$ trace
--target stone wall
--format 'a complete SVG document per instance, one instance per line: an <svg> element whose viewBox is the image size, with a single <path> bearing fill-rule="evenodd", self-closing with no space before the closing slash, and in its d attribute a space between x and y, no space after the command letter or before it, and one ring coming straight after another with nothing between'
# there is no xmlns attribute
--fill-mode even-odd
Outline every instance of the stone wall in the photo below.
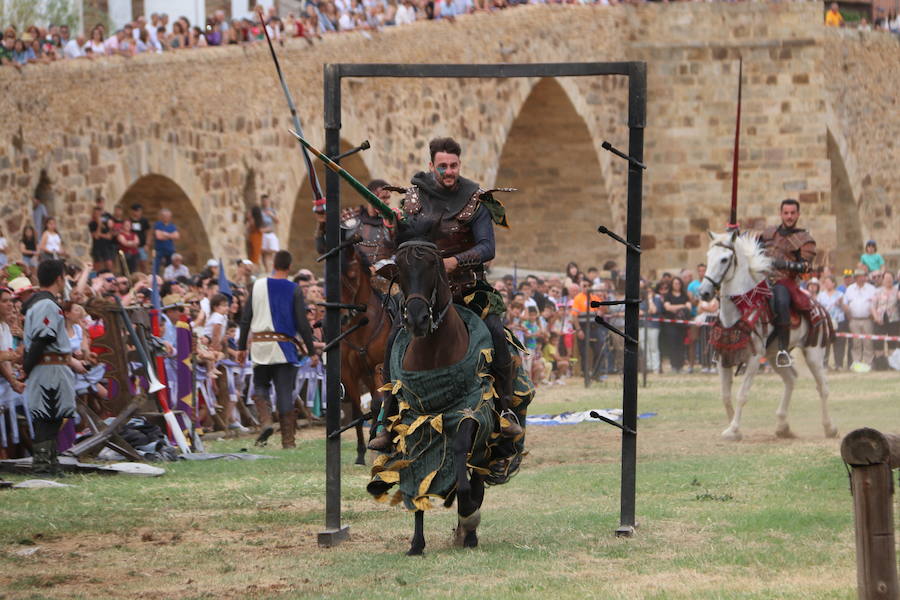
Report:
<svg viewBox="0 0 900 600"><path fill-rule="evenodd" d="M278 51L310 140L322 144L322 65L332 62L531 62L645 60L648 65L644 239L646 272L699 262L705 254L704 230L723 228L728 216L738 57L745 61L739 215L745 228L774 221L779 200L792 195L802 201L802 222L812 229L829 260L849 261L863 239L876 237L884 249L900 247L900 228L892 201L897 190L898 128L894 92L900 88L900 50L893 37L824 30L818 3L681 3L637 6L528 6L496 14L417 24L376 33L329 36L312 44L293 39ZM167 204L190 232L180 244L196 265L210 254L228 259L244 256L244 214L260 193L269 192L281 216L278 231L283 245L303 254L300 263L311 263L309 194L300 153L287 131L291 123L267 48L258 45L12 69L0 69L0 223L8 235L21 229L32 194L46 198L76 256L85 257L90 246L86 226L92 204L100 197L107 208L140 197L151 210ZM348 146L369 138L374 147L349 164L359 173L401 184L427 164L427 139L450 134L462 141L464 174L486 184L520 189L505 198L514 230L500 234L499 264L558 269L571 258L588 267L625 255L596 235L597 224L624 231L626 173L622 162L600 148L603 140L627 148L627 88L623 77L549 80L347 80L343 88L342 135Z"/></svg>

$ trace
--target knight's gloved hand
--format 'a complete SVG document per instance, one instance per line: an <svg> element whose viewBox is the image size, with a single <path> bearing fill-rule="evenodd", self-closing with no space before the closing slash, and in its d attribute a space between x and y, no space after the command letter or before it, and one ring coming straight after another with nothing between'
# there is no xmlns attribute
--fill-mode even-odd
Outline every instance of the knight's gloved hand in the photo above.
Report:
<svg viewBox="0 0 900 600"><path fill-rule="evenodd" d="M800 272L807 272L811 269L809 263L804 261L788 261L780 259L773 260L773 267L780 270L786 270Z"/></svg>

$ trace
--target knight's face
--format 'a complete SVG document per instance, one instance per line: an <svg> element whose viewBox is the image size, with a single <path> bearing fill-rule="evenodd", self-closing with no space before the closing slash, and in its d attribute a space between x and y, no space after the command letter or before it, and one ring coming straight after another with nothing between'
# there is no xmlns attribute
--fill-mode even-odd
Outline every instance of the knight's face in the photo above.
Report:
<svg viewBox="0 0 900 600"><path fill-rule="evenodd" d="M796 205L790 204L786 204L781 207L781 217L783 225L787 228L793 228L797 223L799 216L799 211Z"/></svg>
<svg viewBox="0 0 900 600"><path fill-rule="evenodd" d="M456 186L460 172L460 159L458 155L441 152L437 152L429 166L433 173L436 181L447 188L453 188Z"/></svg>

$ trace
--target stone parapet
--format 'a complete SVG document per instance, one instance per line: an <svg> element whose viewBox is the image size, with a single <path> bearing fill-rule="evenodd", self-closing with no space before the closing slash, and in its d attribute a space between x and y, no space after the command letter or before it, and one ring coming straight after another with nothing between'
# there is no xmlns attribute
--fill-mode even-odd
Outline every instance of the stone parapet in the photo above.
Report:
<svg viewBox="0 0 900 600"><path fill-rule="evenodd" d="M316 144L322 144L322 66L331 62L541 62L643 60L648 62L648 112L644 198L645 263L649 274L656 267L700 262L705 254L705 229L723 229L729 208L738 57L745 62L740 184L740 221L752 225L775 217L781 199L796 196L829 261L846 264L861 241L873 236L886 249L900 247L896 203L899 126L894 95L900 87L900 46L886 34L825 30L819 3L656 3L638 6L526 6L492 15L472 15L449 22L418 23L370 34L355 33L327 36L320 41L289 40L278 52L308 136ZM33 194L46 198L75 256L87 257L90 242L86 226L92 204L100 197L106 208L139 200L151 211L169 205L188 234L181 244L196 266L210 255L233 259L245 255L245 213L263 191L271 195L280 216L278 235L310 267L312 218L305 172L295 141L289 136L290 119L267 49L259 44L122 58L0 69L0 223L9 238L17 239ZM505 198L514 230L501 234L497 263L556 270L573 258L584 267L625 256L595 234L597 224L624 230L625 166L599 147L604 140L625 148L627 88L622 77L549 81L347 80L343 86L342 138L351 145L368 138L374 147L348 163L357 172L401 184L428 164L427 139L450 134L462 142L464 174L485 184L517 187L521 192Z"/></svg>

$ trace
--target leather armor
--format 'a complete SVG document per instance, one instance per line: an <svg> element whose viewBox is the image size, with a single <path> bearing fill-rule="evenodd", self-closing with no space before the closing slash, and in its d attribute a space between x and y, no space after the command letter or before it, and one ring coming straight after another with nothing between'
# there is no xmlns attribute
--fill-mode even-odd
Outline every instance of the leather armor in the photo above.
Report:
<svg viewBox="0 0 900 600"><path fill-rule="evenodd" d="M341 217L341 228L353 230L363 239L355 246L365 256L371 266L383 259L390 257L389 244L391 237L391 230L380 216L371 217L363 206L343 210Z"/></svg>
<svg viewBox="0 0 900 600"><path fill-rule="evenodd" d="M457 214L443 213L433 239L442 258L457 257L458 265L454 271L448 274L451 290L456 301L472 289L479 280L485 281L485 269L479 258L474 252L467 256L467 252L477 243L470 225L481 203L481 195L487 191L479 188ZM406 195L401 205L404 214L413 215L422 211L423 207L417 186L412 186L406 190Z"/></svg>
<svg viewBox="0 0 900 600"><path fill-rule="evenodd" d="M798 263L802 263L807 269L811 267L816 255L816 242L808 231L801 229L793 229L786 233L780 226L773 226L764 230L760 236L760 240L767 255L776 261ZM780 268L773 269L773 280L788 279L796 279L800 271L796 269Z"/></svg>

